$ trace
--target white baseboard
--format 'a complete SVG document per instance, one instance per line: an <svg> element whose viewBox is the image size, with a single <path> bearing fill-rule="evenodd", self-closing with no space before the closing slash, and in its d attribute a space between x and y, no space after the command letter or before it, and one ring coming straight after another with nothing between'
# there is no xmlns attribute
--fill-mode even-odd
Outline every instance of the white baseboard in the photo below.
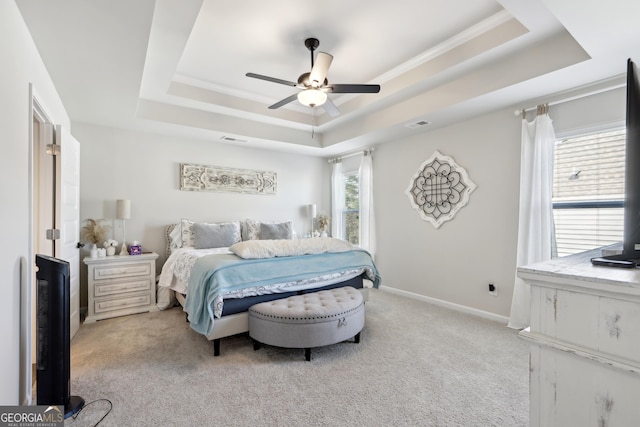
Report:
<svg viewBox="0 0 640 427"><path fill-rule="evenodd" d="M379 290L407 297L413 299L436 305L469 314L475 315L480 317L507 325L509 321L508 317L489 312L453 303L446 301L433 298L402 290L382 285L384 286L380 286Z"/></svg>

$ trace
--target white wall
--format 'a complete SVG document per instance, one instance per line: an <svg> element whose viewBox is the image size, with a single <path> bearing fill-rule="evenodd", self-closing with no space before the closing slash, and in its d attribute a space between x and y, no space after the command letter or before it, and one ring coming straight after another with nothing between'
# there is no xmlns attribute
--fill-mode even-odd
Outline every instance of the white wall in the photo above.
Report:
<svg viewBox="0 0 640 427"><path fill-rule="evenodd" d="M376 227L378 235L377 264L383 275L383 285L415 294L419 297L431 298L507 317L509 317L515 271L515 251L517 242L521 120L513 114L514 109L508 109L458 123L454 125L377 146L374 155L374 197L376 205ZM454 219L436 229L429 223L421 219L416 211L412 209L405 191L411 178L422 162L435 150L452 157L466 169L478 188L471 194L469 204L460 210ZM550 112L557 135L565 135L623 125L625 112L625 89L621 88L551 106ZM498 288L498 297L488 295L488 282L493 282Z"/></svg>
<svg viewBox="0 0 640 427"><path fill-rule="evenodd" d="M4 306L0 313L0 379L0 405L15 405L19 403L19 314L21 286L29 285L28 277L33 266L33 261L30 256L30 146L29 131L31 124L31 112L29 108L29 82L33 83L38 97L55 123L68 127L69 119L43 64L16 5L13 1L1 1L0 6L0 55L3 59L0 74L0 127L2 131L2 154L0 158L0 168L3 178L0 187L0 197L2 201L1 218L5 228L0 249L0 292Z"/></svg>
<svg viewBox="0 0 640 427"><path fill-rule="evenodd" d="M179 222L182 217L198 221L221 221L250 218L266 220L293 219L299 237L310 231L310 221L306 213L306 205L316 203L319 211L329 211L329 182L326 178L329 168L327 161L320 158L254 149L211 141L179 139L160 135L122 130L74 122L72 134L81 142L81 218L105 218L110 220L115 217L115 199L131 199L131 219L126 222L127 241L140 240L144 249L160 253L158 268L165 262L165 229L168 224ZM236 193L180 191L179 186L179 163L193 163L226 167L270 171L277 172L277 195L257 195ZM121 241L120 221L114 221L115 240ZM82 274L83 302L82 306L86 306L86 278Z"/></svg>
<svg viewBox="0 0 640 427"><path fill-rule="evenodd" d="M520 123L511 112L503 111L379 146L374 153L374 197L376 205L376 228L378 232L378 251L377 264L383 272L383 285L420 295L507 316L511 298L512 279L515 271L515 253L517 226L520 150ZM405 191L418 167L436 150L451 157L468 172L470 178L477 186L468 204L458 212L454 219L443 224L437 229L422 219L411 206ZM498 288L498 298L488 295L488 282L494 282Z"/></svg>
<svg viewBox="0 0 640 427"><path fill-rule="evenodd" d="M583 97L567 102L550 106L550 115L553 120L554 129L558 138L562 138L582 133L596 132L614 127L621 127L625 126L626 86L589 96Z"/></svg>

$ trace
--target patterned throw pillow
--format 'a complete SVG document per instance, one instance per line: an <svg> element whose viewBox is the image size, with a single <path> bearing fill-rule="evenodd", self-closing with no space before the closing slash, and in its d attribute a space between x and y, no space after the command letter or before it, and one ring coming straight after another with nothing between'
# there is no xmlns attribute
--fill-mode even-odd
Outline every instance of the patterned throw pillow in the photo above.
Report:
<svg viewBox="0 0 640 427"><path fill-rule="evenodd" d="M193 234L191 228L194 222L187 219L181 219L181 229L182 247L194 247L195 245Z"/></svg>
<svg viewBox="0 0 640 427"><path fill-rule="evenodd" d="M242 225L242 240L246 241L247 240L257 240L260 230L259 226L260 222L250 219L246 219Z"/></svg>
<svg viewBox="0 0 640 427"><path fill-rule="evenodd" d="M170 253L179 248L182 247L181 224L174 224L170 226L169 225L168 229L169 252Z"/></svg>

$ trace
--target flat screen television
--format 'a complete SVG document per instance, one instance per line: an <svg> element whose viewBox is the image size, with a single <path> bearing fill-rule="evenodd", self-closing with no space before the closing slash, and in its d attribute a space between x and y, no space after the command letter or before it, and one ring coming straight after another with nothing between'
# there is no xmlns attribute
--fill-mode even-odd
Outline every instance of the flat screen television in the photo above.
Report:
<svg viewBox="0 0 640 427"><path fill-rule="evenodd" d="M627 64L626 140L625 153L625 189L624 212L623 250L622 254L626 259L640 260L640 85L637 67L630 58Z"/></svg>
<svg viewBox="0 0 640 427"><path fill-rule="evenodd" d="M627 64L626 121L624 207L623 238L622 253L615 255L611 255L590 259L594 265L628 268L634 268L640 266L640 85L637 67L632 60L628 59Z"/></svg>
<svg viewBox="0 0 640 427"><path fill-rule="evenodd" d="M84 401L80 396L70 396L70 266L68 262L57 258L46 255L37 254L35 258L37 268L36 307L36 399L38 405L58 405L64 407L64 419L78 412L84 406Z"/></svg>

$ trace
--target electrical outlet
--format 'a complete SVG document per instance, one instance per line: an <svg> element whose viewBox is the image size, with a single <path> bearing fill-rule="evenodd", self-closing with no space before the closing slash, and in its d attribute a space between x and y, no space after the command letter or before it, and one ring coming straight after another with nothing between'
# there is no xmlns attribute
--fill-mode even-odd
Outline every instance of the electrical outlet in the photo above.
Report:
<svg viewBox="0 0 640 427"><path fill-rule="evenodd" d="M489 283L488 285L489 291L489 295L497 297L498 295L497 287L496 287L494 283Z"/></svg>

